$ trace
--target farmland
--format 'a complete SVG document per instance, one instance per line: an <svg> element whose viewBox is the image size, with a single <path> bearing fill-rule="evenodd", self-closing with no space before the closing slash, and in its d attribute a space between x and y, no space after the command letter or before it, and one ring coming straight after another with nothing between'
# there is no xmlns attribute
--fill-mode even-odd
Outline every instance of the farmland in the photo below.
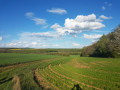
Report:
<svg viewBox="0 0 120 90"><path fill-rule="evenodd" d="M6 65L15 64L19 63L32 61L39 60L49 59L59 57L61 56L57 56L53 55L55 56L51 55L46 55L32 54L22 54L16 53L18 54L12 53L5 53L7 54L3 53L0 53L0 65L2 66Z"/></svg>
<svg viewBox="0 0 120 90"><path fill-rule="evenodd" d="M78 55L63 56L49 55L29 54L8 53L1 53L0 56L0 66L1 64L0 71L0 90L40 90L44 89L61 90L71 90L71 89L75 90L79 89L80 90L119 90L120 88L120 59L118 58L101 58L85 57L81 57ZM11 61L13 62L9 62L9 60Z"/></svg>

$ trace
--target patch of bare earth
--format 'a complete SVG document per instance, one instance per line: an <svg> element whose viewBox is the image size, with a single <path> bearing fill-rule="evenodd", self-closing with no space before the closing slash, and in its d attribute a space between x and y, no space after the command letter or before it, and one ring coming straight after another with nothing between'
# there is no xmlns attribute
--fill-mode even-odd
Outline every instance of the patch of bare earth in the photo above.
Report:
<svg viewBox="0 0 120 90"><path fill-rule="evenodd" d="M20 80L18 76L16 74L13 78L14 85L13 86L13 90L21 90L20 84Z"/></svg>

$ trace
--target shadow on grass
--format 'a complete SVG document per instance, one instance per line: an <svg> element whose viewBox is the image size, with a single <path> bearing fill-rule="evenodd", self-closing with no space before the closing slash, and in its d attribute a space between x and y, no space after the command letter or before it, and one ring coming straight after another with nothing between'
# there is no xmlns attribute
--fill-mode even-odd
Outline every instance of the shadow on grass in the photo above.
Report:
<svg viewBox="0 0 120 90"><path fill-rule="evenodd" d="M12 80L12 78L4 78L0 80L0 84L2 84L6 82L8 82Z"/></svg>
<svg viewBox="0 0 120 90"><path fill-rule="evenodd" d="M75 84L71 90L84 90L78 85L80 84Z"/></svg>

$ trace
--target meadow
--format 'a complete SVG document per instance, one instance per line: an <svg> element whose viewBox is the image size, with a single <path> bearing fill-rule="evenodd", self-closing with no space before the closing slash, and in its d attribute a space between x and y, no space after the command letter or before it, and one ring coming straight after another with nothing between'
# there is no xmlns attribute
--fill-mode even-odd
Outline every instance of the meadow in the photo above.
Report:
<svg viewBox="0 0 120 90"><path fill-rule="evenodd" d="M86 57L81 57L78 55L63 56L49 55L29 54L8 53L1 53L0 56L0 66L1 64L0 71L0 90L120 90L120 58L104 58ZM14 62L8 62L9 60Z"/></svg>

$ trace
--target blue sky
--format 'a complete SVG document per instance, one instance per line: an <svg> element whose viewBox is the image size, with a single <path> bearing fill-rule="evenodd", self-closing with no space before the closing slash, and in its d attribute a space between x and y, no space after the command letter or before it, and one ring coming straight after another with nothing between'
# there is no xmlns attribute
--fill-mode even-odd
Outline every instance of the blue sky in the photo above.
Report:
<svg viewBox="0 0 120 90"><path fill-rule="evenodd" d="M111 29L113 29L120 24L120 17L119 19L120 13L119 11L120 7L120 1L118 0L0 0L0 47L21 47L42 48L81 48L85 46L91 45L91 44L96 42L103 34L107 34L113 30Z"/></svg>

